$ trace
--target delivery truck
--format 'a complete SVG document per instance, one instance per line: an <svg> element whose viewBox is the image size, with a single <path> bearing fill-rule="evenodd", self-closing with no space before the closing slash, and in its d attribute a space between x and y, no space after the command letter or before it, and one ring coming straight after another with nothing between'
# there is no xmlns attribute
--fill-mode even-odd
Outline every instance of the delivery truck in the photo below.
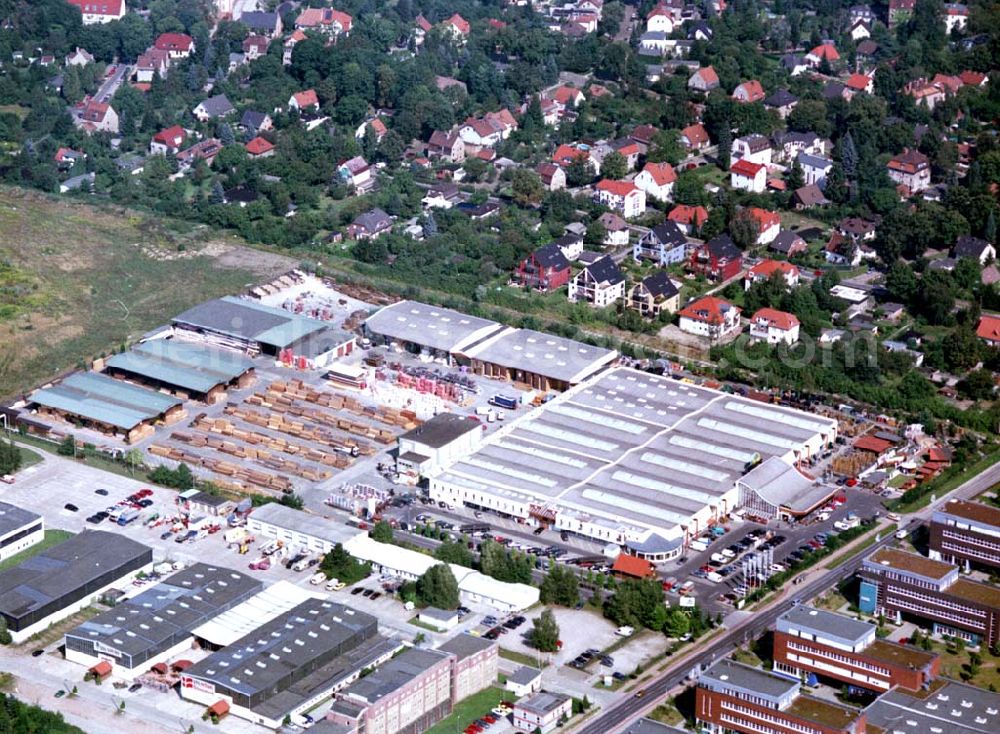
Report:
<svg viewBox="0 0 1000 734"><path fill-rule="evenodd" d="M116 523L120 526L125 526L133 522L138 518L140 513L139 510L132 509L122 512L119 516Z"/></svg>
<svg viewBox="0 0 1000 734"><path fill-rule="evenodd" d="M498 394L489 399L489 404L509 410L516 410L519 404L519 400L515 397L505 396L507 395Z"/></svg>

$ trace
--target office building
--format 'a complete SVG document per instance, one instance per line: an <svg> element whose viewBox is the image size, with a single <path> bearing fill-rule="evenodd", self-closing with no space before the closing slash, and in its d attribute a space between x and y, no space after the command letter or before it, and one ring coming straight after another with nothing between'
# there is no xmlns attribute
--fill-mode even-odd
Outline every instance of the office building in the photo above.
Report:
<svg viewBox="0 0 1000 734"><path fill-rule="evenodd" d="M35 513L4 502L0 502L0 561L3 561L37 543L44 539L44 522L41 516Z"/></svg>
<svg viewBox="0 0 1000 734"><path fill-rule="evenodd" d="M951 563L991 568L1000 568L1000 508L976 502L961 500L950 500L942 507L934 511L929 528L929 557Z"/></svg>

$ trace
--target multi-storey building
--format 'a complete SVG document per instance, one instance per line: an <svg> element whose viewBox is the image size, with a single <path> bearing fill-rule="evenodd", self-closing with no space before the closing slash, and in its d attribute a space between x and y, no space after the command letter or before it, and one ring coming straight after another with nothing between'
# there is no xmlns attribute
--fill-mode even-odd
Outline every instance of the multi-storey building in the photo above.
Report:
<svg viewBox="0 0 1000 734"><path fill-rule="evenodd" d="M881 693L897 686L917 691L929 684L940 672L940 658L936 654L876 638L875 624L806 606L796 606L776 620L773 653L775 671L807 677L811 674L852 686Z"/></svg>
<svg viewBox="0 0 1000 734"><path fill-rule="evenodd" d="M1000 509L979 503L960 500L951 500L933 513L930 525L929 558L960 564L966 563L1000 569Z"/></svg>
<svg viewBox="0 0 1000 734"><path fill-rule="evenodd" d="M865 714L860 710L801 694L799 681L782 675L723 659L701 674L696 691L695 714L701 731L710 734L722 734L730 732L750 734L866 734Z"/></svg>
<svg viewBox="0 0 1000 734"><path fill-rule="evenodd" d="M960 637L974 644L995 645L1000 639L1000 588L960 577L958 567L913 553L891 548L881 548L863 561L859 574L861 579L859 606L863 612L880 614L901 619L903 614L932 622L934 633Z"/></svg>

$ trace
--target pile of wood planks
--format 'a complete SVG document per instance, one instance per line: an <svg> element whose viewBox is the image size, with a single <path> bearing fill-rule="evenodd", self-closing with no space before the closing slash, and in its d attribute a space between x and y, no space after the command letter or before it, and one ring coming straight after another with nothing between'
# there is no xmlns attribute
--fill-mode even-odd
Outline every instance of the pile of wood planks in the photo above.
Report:
<svg viewBox="0 0 1000 734"><path fill-rule="evenodd" d="M267 387L266 394L279 394L291 400L297 400L336 410L344 410L392 426L406 430L410 430L418 426L419 422L414 412L387 407L366 407L352 395L317 390L308 386L298 379L285 381L274 381Z"/></svg>
<svg viewBox="0 0 1000 734"><path fill-rule="evenodd" d="M282 394L268 391L264 393L255 393L246 399L247 404L270 409L270 415L264 415L265 420L274 421L284 421L295 428L291 431L296 435L305 429L304 423L283 418L284 414L296 418L300 418L331 427L387 445L395 442L396 436L392 431L381 429L343 417L329 410L303 407ZM367 452L359 446L360 454L373 455L376 451ZM239 413L231 413L251 422L255 422ZM232 408L226 408L227 413L231 412ZM243 408L248 413L254 412Z"/></svg>
<svg viewBox="0 0 1000 734"><path fill-rule="evenodd" d="M232 437L249 444L285 454L296 455L311 461L342 469L351 465L353 461L349 455L341 453L323 451L304 445L291 442L282 437L273 437L240 428L224 418L211 419L206 417L198 417L190 426L197 430Z"/></svg>
<svg viewBox="0 0 1000 734"><path fill-rule="evenodd" d="M151 454L176 461L203 467L227 479L214 481L227 488L245 492L250 491L246 485L251 485L285 493L293 492L292 480L285 476L273 474L212 457L203 456L175 447L153 444L148 449ZM175 433L170 437L178 440L183 440Z"/></svg>
<svg viewBox="0 0 1000 734"><path fill-rule="evenodd" d="M339 450L350 452L356 447L359 455L372 456L378 452L377 448L365 441L349 438L342 438L325 429L286 417L281 410L261 402L262 407L270 407L272 412L268 413L243 407L227 406L224 412L251 424L321 444ZM294 417L307 417L318 423L325 423L335 428L340 428L335 418L331 424L321 417L299 415L306 411L298 411L290 414ZM371 438L367 433L353 431L353 433ZM253 404L252 396L246 402Z"/></svg>
<svg viewBox="0 0 1000 734"><path fill-rule="evenodd" d="M199 448L208 448L237 458L255 462L263 466L283 473L302 477L311 481L321 481L332 477L332 472L326 469L315 469L307 465L300 464L273 453L264 448L241 445L216 436L199 433L191 433L178 431L171 434L171 439Z"/></svg>

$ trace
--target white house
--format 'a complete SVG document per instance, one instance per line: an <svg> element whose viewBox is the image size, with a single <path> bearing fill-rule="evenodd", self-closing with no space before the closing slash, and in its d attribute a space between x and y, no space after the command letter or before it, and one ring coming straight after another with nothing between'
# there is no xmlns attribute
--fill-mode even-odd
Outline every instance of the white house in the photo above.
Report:
<svg viewBox="0 0 1000 734"><path fill-rule="evenodd" d="M817 185L821 190L825 190L826 179L833 166L833 161L827 158L804 153L800 153L797 158L798 163L802 169L804 178L805 185Z"/></svg>
<svg viewBox="0 0 1000 734"><path fill-rule="evenodd" d="M720 339L739 331L741 309L722 299L712 296L705 296L683 308L679 313L679 328L684 332L714 340Z"/></svg>
<svg viewBox="0 0 1000 734"><path fill-rule="evenodd" d="M673 32L675 25L670 11L662 6L656 6L647 16L646 30L649 32L659 32L669 34Z"/></svg>
<svg viewBox="0 0 1000 734"><path fill-rule="evenodd" d="M71 4L80 9L82 16L82 24L87 25L108 23L123 18L127 11L125 0L67 0Z"/></svg>
<svg viewBox="0 0 1000 734"><path fill-rule="evenodd" d="M745 190L754 193L763 193L765 189L767 169L764 165L740 159L731 164L731 186L735 189Z"/></svg>
<svg viewBox="0 0 1000 734"><path fill-rule="evenodd" d="M967 24L969 16L969 10L967 6L963 4L953 3L946 3L944 6L944 13L943 20L945 27L946 33L950 35L955 29L964 30Z"/></svg>
<svg viewBox="0 0 1000 734"><path fill-rule="evenodd" d="M793 314L770 308L761 308L750 318L750 337L755 340L764 341L770 344L784 343L790 345L798 342L800 325L799 320Z"/></svg>
<svg viewBox="0 0 1000 734"><path fill-rule="evenodd" d="M769 280L776 273L780 274L789 289L795 287L799 284L800 273L797 266L786 261L767 259L761 261L749 269L744 281L746 291L755 283Z"/></svg>
<svg viewBox="0 0 1000 734"><path fill-rule="evenodd" d="M772 161L771 141L765 136L757 133L737 138L732 142L732 158L748 161L756 164L769 165Z"/></svg>
<svg viewBox="0 0 1000 734"><path fill-rule="evenodd" d="M604 179L595 186L595 199L601 204L621 213L626 219L638 217L645 213L646 207L645 192L632 182Z"/></svg>
<svg viewBox="0 0 1000 734"><path fill-rule="evenodd" d="M625 279L624 275L618 266L610 256L605 256L588 265L569 281L568 292L568 298L570 302L586 302L595 307L605 307L615 303L625 296Z"/></svg>
<svg viewBox="0 0 1000 734"><path fill-rule="evenodd" d="M670 201L673 197L673 190L678 176L669 162L661 163L647 163L639 174L634 178L634 184L649 197L659 201Z"/></svg>

